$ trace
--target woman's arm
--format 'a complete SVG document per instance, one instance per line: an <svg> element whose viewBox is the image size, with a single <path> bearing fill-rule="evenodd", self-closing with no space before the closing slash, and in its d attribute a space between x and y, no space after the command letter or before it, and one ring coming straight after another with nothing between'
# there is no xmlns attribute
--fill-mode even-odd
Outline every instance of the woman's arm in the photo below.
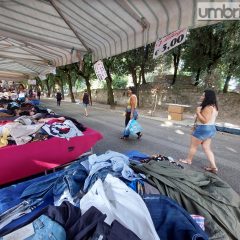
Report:
<svg viewBox="0 0 240 240"><path fill-rule="evenodd" d="M209 107L206 107L202 110L204 111L201 111L201 107L197 107L196 113L197 115L198 120L202 123L205 124L210 121L212 114L213 110L211 106L207 106Z"/></svg>

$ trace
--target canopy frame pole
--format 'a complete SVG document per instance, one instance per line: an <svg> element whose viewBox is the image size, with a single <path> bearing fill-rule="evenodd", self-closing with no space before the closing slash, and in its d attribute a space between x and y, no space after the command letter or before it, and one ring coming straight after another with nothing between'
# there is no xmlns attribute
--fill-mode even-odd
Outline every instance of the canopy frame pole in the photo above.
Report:
<svg viewBox="0 0 240 240"><path fill-rule="evenodd" d="M89 53L93 52L92 51L85 43L83 39L79 36L78 32L76 31L75 30L71 25L70 23L65 17L62 13L59 7L55 4L54 0L49 0L49 1L53 7L58 13L60 16L72 31L78 39Z"/></svg>
<svg viewBox="0 0 240 240"><path fill-rule="evenodd" d="M132 17L142 26L142 27L144 31L147 27L148 29L149 24L145 18L144 17L140 17L129 5L125 0L117 0L117 3Z"/></svg>

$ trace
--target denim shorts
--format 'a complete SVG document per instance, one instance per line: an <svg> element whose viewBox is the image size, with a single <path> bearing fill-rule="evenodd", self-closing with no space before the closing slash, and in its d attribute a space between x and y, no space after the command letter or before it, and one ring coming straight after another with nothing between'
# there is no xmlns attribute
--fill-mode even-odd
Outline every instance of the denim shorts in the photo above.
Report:
<svg viewBox="0 0 240 240"><path fill-rule="evenodd" d="M83 103L83 107L86 108L87 108L89 104Z"/></svg>
<svg viewBox="0 0 240 240"><path fill-rule="evenodd" d="M216 133L216 129L215 125L197 125L196 129L193 131L192 135L198 139L203 141L209 138L212 138Z"/></svg>

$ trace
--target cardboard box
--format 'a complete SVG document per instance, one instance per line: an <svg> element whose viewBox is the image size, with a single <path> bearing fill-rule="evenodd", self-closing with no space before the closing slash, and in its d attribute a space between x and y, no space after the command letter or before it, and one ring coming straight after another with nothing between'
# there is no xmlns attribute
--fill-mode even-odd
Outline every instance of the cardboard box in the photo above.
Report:
<svg viewBox="0 0 240 240"><path fill-rule="evenodd" d="M171 112L176 113L183 113L184 109L185 108L181 106L169 105L168 108L168 112L171 113Z"/></svg>
<svg viewBox="0 0 240 240"><path fill-rule="evenodd" d="M172 120L181 121L183 120L183 114L181 113L169 113L168 116L168 120Z"/></svg>

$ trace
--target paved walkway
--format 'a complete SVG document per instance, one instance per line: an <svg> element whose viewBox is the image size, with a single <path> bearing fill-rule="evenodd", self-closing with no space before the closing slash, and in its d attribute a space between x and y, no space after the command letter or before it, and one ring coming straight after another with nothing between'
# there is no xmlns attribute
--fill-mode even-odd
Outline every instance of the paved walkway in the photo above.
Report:
<svg viewBox="0 0 240 240"><path fill-rule="evenodd" d="M192 123L191 119L173 123L172 121L168 121L166 117L162 117L140 116L139 121L143 128L143 138L139 141L132 137L127 141L120 140L120 136L124 128L124 107L117 107L112 111L108 105L96 104L89 108L89 116L85 118L83 106L78 104L74 104L69 101L63 101L59 108L56 104L56 100L52 99L44 99L42 103L57 113L73 117L85 125L89 127L97 130L103 134L104 139L96 144L93 151L97 154L101 154L110 149L114 151L125 153L130 150L137 150L150 155L158 153L172 157L176 160L186 157L189 149L189 144L191 131L188 125ZM218 176L227 182L240 194L239 176L240 174L240 167L239 156L240 152L239 147L239 136L225 133L217 132L212 145L219 170ZM193 165L184 167L202 171L203 167L209 164L203 151L199 148L194 158ZM140 115L141 113L145 110L140 110Z"/></svg>
<svg viewBox="0 0 240 240"><path fill-rule="evenodd" d="M153 120L159 121L165 124L166 125L172 125L174 124L186 126L192 126L194 122L194 113L184 112L183 115L183 120L181 121L169 120L168 117L168 113L166 109L166 111L157 109L154 113L150 108L139 108L138 110L139 114L141 117ZM93 102L93 105L89 107L101 110L102 109L108 109L124 114L125 107L121 106L115 106L114 109L111 109L109 105L100 103ZM240 130L240 125L232 124L230 120L229 122L224 122L219 119L216 124L220 126L223 126L233 128L239 128ZM65 97L65 102L71 102L70 99ZM82 104L78 102L74 104Z"/></svg>

